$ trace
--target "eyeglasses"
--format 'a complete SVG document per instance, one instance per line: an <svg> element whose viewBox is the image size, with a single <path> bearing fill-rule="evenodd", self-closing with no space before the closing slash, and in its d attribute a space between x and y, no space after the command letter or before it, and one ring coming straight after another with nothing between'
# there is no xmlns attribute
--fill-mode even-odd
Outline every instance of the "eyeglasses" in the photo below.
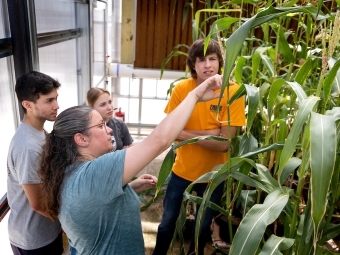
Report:
<svg viewBox="0 0 340 255"><path fill-rule="evenodd" d="M107 132L106 123L107 122L103 121L99 124L97 124L86 128L81 130L81 131L78 132L80 133L84 131L94 127L101 126L102 129L104 127L106 134Z"/></svg>

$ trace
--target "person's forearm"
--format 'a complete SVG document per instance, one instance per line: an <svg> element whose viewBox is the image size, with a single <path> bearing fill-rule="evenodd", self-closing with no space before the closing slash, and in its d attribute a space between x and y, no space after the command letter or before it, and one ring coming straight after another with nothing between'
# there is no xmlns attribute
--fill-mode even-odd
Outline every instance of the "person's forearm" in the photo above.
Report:
<svg viewBox="0 0 340 255"><path fill-rule="evenodd" d="M53 220L49 214L45 213L45 211L41 210L33 210L45 217L48 218L53 221Z"/></svg>
<svg viewBox="0 0 340 255"><path fill-rule="evenodd" d="M217 141L209 140L200 140L195 143L203 148L210 150L222 152L227 152L228 150L228 142Z"/></svg>
<svg viewBox="0 0 340 255"><path fill-rule="evenodd" d="M136 186L138 185L135 185L136 181L137 180L135 180L131 181L130 183L127 184L130 185L130 186L136 193L140 191L139 190Z"/></svg>
<svg viewBox="0 0 340 255"><path fill-rule="evenodd" d="M203 148L210 150L222 152L227 152L228 150L228 143L227 141L225 142L210 140L200 140L195 143L195 144L202 147ZM182 141L194 138L200 136L208 136L213 134L199 134L201 135L190 133L191 132L182 131L176 140L178 141Z"/></svg>
<svg viewBox="0 0 340 255"><path fill-rule="evenodd" d="M214 129L210 130L183 130L179 135L176 140L180 140L181 141L193 138L199 136L211 136L211 135L215 136L219 136L221 132L220 129Z"/></svg>

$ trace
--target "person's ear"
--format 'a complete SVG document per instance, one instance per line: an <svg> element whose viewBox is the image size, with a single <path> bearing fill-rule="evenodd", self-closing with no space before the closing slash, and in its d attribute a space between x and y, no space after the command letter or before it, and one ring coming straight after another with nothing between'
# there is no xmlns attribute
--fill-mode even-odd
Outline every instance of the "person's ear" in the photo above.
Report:
<svg viewBox="0 0 340 255"><path fill-rule="evenodd" d="M33 102L32 102L25 100L23 101L21 102L23 103L21 103L24 108L28 111L32 111L33 107Z"/></svg>
<svg viewBox="0 0 340 255"><path fill-rule="evenodd" d="M81 147L88 147L89 144L86 137L80 133L78 133L74 135L74 140L77 145Z"/></svg>

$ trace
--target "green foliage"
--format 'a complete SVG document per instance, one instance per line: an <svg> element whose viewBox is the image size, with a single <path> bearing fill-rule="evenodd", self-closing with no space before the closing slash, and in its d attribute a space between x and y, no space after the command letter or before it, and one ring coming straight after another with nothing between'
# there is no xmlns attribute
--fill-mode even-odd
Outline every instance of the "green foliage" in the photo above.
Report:
<svg viewBox="0 0 340 255"><path fill-rule="evenodd" d="M188 199L202 205L197 213L196 240L199 232L206 207L212 207L227 217L229 225L229 235L233 243L229 254L299 254L303 255L316 254L334 254L322 246L330 239L339 237L340 231L340 221L337 216L340 212L339 200L340 196L340 142L340 32L340 12L336 13L340 6L339 1L314 1L315 7L311 4L298 5L306 1L249 1L235 0L212 5L209 0L207 9L195 11L193 26L193 38L205 37L220 40L225 47L225 57L222 94L225 89L229 90L229 80L231 76L241 87L229 101L229 103L246 94L247 100L247 122L245 134L230 141L233 145L237 142L229 161L193 182L206 181L210 183L203 198L199 198L190 194L192 184L188 187L183 199L183 205ZM209 200L212 192L223 181L227 183L222 206L211 204ZM161 181L159 187L163 186L166 178L171 170L171 164L160 171ZM177 147L203 139L219 140L215 137L198 137L175 145ZM185 221L183 210L177 223L178 233ZM241 221L235 234L231 224L236 217ZM172 52L165 61L176 55ZM261 36L255 34L260 28Z"/></svg>

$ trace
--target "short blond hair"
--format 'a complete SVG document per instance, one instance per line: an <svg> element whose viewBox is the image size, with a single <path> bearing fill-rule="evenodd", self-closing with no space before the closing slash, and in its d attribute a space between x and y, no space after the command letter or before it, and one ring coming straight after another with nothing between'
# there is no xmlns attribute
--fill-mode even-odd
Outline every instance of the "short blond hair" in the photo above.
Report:
<svg viewBox="0 0 340 255"><path fill-rule="evenodd" d="M101 95L105 93L106 93L110 96L109 90L108 92L107 90L100 88L91 88L87 93L86 102L88 106L93 107L95 103L99 97Z"/></svg>

